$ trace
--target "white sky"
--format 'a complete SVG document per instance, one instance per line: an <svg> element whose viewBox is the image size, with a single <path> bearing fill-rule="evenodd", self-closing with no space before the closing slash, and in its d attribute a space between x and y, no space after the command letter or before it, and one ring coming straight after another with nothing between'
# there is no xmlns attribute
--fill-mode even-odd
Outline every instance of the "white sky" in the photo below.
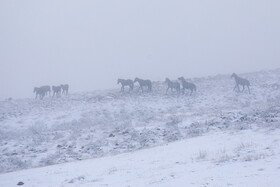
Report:
<svg viewBox="0 0 280 187"><path fill-rule="evenodd" d="M278 68L280 67L280 0L210 0L143 0L139 1L123 0L28 0L0 0L0 99L29 97L33 97L33 87L43 85L55 85L63 83L68 83L72 92L111 88L117 87L117 78L133 78L137 77L154 80L163 80L166 76L175 79L182 75L186 77L194 77L235 72L238 73Z"/></svg>

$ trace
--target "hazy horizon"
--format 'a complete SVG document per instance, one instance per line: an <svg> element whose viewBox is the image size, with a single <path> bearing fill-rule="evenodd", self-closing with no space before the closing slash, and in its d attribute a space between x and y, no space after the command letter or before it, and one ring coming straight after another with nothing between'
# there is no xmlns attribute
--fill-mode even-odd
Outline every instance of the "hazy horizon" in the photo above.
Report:
<svg viewBox="0 0 280 187"><path fill-rule="evenodd" d="M114 88L118 87L116 78L128 78L133 79L137 77L158 81L168 77L175 79L182 75L186 77L197 77L220 74L241 73L280 68L280 48L280 11L280 1L243 1L239 0L231 1L222 1L214 0L210 2L194 1L173 1L161 0L133 2L129 1L93 1L87 0L79 1L67 0L57 1L53 0L45 1L28 0L30 1L0 1L0 66L0 84L1 88L0 99L34 97L33 87L44 85L57 85L66 83L70 85L70 93Z"/></svg>

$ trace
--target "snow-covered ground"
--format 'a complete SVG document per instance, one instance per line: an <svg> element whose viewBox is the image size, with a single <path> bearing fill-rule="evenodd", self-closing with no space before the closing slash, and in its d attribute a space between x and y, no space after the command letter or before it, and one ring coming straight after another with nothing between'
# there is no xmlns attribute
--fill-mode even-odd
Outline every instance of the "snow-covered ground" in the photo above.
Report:
<svg viewBox="0 0 280 187"><path fill-rule="evenodd" d="M251 94L233 92L234 80L230 79L230 75L219 75L212 77L194 78L190 80L197 85L197 93L191 96L172 93L165 94L166 85L161 82L153 82L153 92L141 94L136 92L137 88L133 93L121 93L117 90L97 91L89 93L72 94L66 97L40 100L28 99L0 101L0 186L12 186L21 181L30 186L50 186L77 185L150 186L184 186L188 185L207 186L280 186L280 179L280 88L274 85L280 83L280 69L253 73L241 75L251 81Z"/></svg>
<svg viewBox="0 0 280 187"><path fill-rule="evenodd" d="M188 139L153 148L144 149L139 151L100 158L74 162L63 164L8 173L0 175L0 186L15 186L18 182L22 182L27 186L212 186L216 187L233 186L261 186L279 186L280 170L280 153L279 149L280 137L280 129L275 130L258 130L256 131L246 130L238 132L218 132Z"/></svg>

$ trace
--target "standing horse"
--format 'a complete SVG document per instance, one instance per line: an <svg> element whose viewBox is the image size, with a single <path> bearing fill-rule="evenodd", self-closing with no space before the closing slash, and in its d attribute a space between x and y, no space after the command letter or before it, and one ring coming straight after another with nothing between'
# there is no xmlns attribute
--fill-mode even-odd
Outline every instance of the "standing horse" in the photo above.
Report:
<svg viewBox="0 0 280 187"><path fill-rule="evenodd" d="M172 82L174 81L172 81L168 78L166 78L165 81L166 84L167 82L168 87L166 91L166 94L170 87L171 91L173 91L174 88L177 92L178 93L180 93L180 83L176 81Z"/></svg>
<svg viewBox="0 0 280 187"><path fill-rule="evenodd" d="M234 78L236 83L235 88L234 86L233 92L237 87L239 93L240 91L239 85L243 86L243 88L242 93L244 90L246 85L249 91L249 95L250 94L250 90L249 85L250 87L250 82L246 79L240 77L236 74L234 72L231 76L231 78Z"/></svg>
<svg viewBox="0 0 280 187"><path fill-rule="evenodd" d="M42 88L47 96L48 93L50 97L51 93L51 87L48 85L43 86L39 87Z"/></svg>
<svg viewBox="0 0 280 187"><path fill-rule="evenodd" d="M56 95L58 98L61 94L61 86L52 86L53 94L52 98L53 97Z"/></svg>
<svg viewBox="0 0 280 187"><path fill-rule="evenodd" d="M129 91L132 91L134 87L134 82L130 79L124 80L126 79L118 79L117 84L121 83L122 87L121 88L121 92L124 92L124 88L125 86L129 86Z"/></svg>
<svg viewBox="0 0 280 187"><path fill-rule="evenodd" d="M179 77L178 80L180 80L182 83L182 87L183 93L184 95L185 89L187 89L191 90L191 92L190 94L191 96L194 90L196 93L196 88L195 84L191 83L186 81L184 77Z"/></svg>
<svg viewBox="0 0 280 187"><path fill-rule="evenodd" d="M46 94L46 92L44 88L42 87L34 87L34 90L33 91L36 95L35 99L37 99L38 95L40 99L44 99L43 98Z"/></svg>
<svg viewBox="0 0 280 187"><path fill-rule="evenodd" d="M63 85L62 83L60 86L62 90L62 95L65 94L63 95L68 95L69 85L67 84Z"/></svg>
<svg viewBox="0 0 280 187"><path fill-rule="evenodd" d="M143 88L144 86L148 87L148 91L151 91L152 89L152 82L149 80L145 80L137 78L135 78L134 83L137 82L139 83L140 88L142 91L143 93Z"/></svg>

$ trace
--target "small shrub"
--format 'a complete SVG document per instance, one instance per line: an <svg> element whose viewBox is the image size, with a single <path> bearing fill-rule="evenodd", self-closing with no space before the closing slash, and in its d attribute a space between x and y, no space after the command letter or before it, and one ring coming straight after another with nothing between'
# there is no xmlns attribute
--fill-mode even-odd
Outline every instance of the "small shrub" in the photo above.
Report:
<svg viewBox="0 0 280 187"><path fill-rule="evenodd" d="M200 150L196 158L198 160L205 160L207 157L207 153L204 149L204 151Z"/></svg>

